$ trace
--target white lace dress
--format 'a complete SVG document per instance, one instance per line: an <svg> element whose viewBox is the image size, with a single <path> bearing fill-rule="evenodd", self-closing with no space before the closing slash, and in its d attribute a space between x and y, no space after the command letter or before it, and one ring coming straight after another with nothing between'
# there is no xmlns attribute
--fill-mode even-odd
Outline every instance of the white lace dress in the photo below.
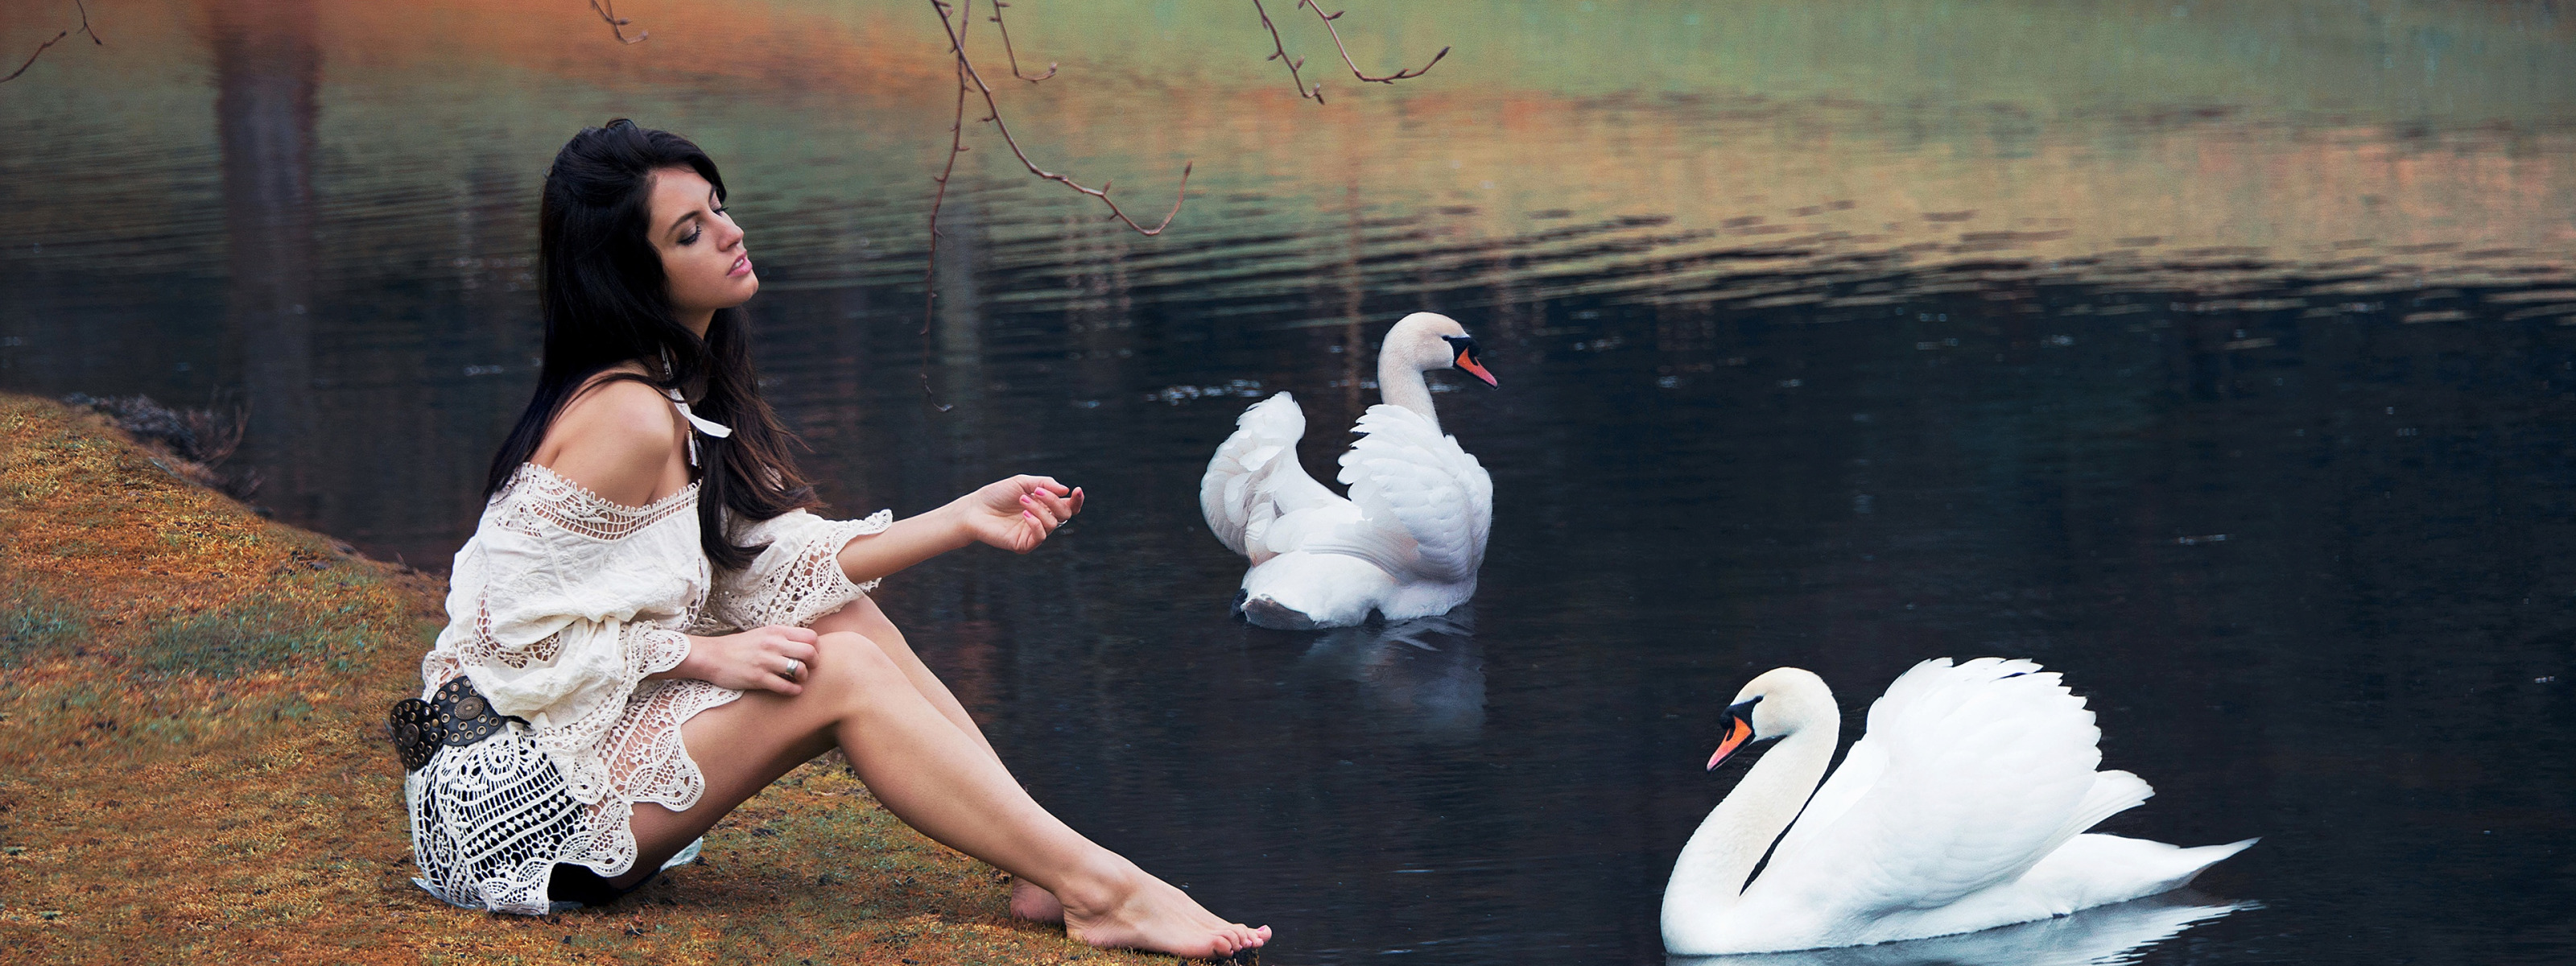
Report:
<svg viewBox="0 0 2576 966"><path fill-rule="evenodd" d="M423 698L460 673L502 714L522 719L475 745L445 748L405 782L421 888L456 905L532 915L555 910L546 890L555 864L578 864L610 879L630 871L638 852L629 824L632 806L646 801L685 811L703 794L704 779L682 743L679 726L694 714L739 698L740 693L699 680L646 678L676 666L688 653L687 633L720 634L769 624L804 626L870 590L847 580L835 558L850 538L883 530L892 518L886 510L857 521L831 521L801 510L731 529L736 545L769 544L742 572L714 572L700 547L696 484L642 508L614 504L540 466L528 463L491 501L454 564L446 606L451 621L422 662Z"/></svg>

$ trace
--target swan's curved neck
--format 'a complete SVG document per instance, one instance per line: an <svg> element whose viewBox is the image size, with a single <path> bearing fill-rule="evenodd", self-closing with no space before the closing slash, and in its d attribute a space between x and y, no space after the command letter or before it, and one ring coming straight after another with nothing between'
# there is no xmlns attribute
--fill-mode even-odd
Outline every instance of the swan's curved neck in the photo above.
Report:
<svg viewBox="0 0 2576 966"><path fill-rule="evenodd" d="M1438 423L1430 391L1420 368L1405 352L1387 351L1381 354L1378 363L1378 382L1383 402L1414 411L1437 427Z"/></svg>
<svg viewBox="0 0 2576 966"><path fill-rule="evenodd" d="M1664 898L1662 923L1668 946L1675 948L1706 948L1688 941L1696 933L1721 928L1724 913L1738 902L1756 865L1803 808L1825 774L1838 741L1839 714L1829 711L1794 731L1762 757L1696 831L1677 858Z"/></svg>

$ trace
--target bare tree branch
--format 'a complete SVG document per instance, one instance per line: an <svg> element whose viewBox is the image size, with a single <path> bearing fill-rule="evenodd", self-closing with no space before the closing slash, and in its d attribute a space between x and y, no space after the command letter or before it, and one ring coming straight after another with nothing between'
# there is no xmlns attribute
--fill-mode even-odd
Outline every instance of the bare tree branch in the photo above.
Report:
<svg viewBox="0 0 2576 966"><path fill-rule="evenodd" d="M623 44L630 45L649 39L649 31L640 31L636 37L628 38L623 34L622 28L633 23L630 19L617 16L613 8L614 0L589 0L591 7L600 18L610 26L616 39Z"/></svg>
<svg viewBox="0 0 2576 966"><path fill-rule="evenodd" d="M5 77L0 77L0 84L16 79L27 71L45 50L75 33L87 35L96 46L104 46L104 41L95 31L87 15L84 0L74 0L81 22L77 29L59 31L56 36L40 44L20 66Z"/></svg>
<svg viewBox="0 0 2576 966"><path fill-rule="evenodd" d="M948 30L959 69L963 71L987 105L988 113L982 120L993 124L1009 148L1030 174L1041 179L1058 182L1077 192L1099 199L1109 210L1111 218L1122 222L1140 234L1153 237L1165 230L1176 215L1185 197L1187 179L1193 164L1186 161L1172 210L1154 228L1146 228L1124 212L1109 195L1112 183L1106 182L1098 189L1083 186L1068 176L1048 171L1037 166L1017 143L1002 117L992 90L965 54L958 26L946 20L944 0L930 0L933 6L940 9L943 26Z"/></svg>
<svg viewBox="0 0 2576 966"><path fill-rule="evenodd" d="M1186 199L1187 180L1194 164L1185 162L1173 205L1162 220L1150 229L1129 216L1110 196L1113 184L1105 181L1096 189L1084 186L1068 176L1039 168L1016 141L1003 118L992 88L985 82L965 51L965 35L972 22L971 0L957 0L955 20L950 20L951 4L946 0L929 0L949 38L960 86L948 163L939 177L930 218L930 263L925 269L925 314L921 330L924 341L924 362L921 376L925 394L943 411L949 407L936 403L929 384L929 329L935 314L936 247L939 239L938 216L957 155L968 149L962 142L965 97L970 92L980 95L988 110L980 121L993 124L1010 150L1032 176L1062 184L1079 193L1098 199L1108 209L1109 217L1146 236L1160 235L1172 222ZM1048 75L1032 79L1017 73L1013 75L1033 82L1054 74L1052 66ZM998 2L995 23L1001 23Z"/></svg>
<svg viewBox="0 0 2576 966"><path fill-rule="evenodd" d="M1292 75L1292 87L1296 88L1301 98L1309 98L1324 104L1320 82L1315 83L1310 91L1301 78L1299 72L1305 60L1301 57L1292 58L1284 49L1284 43L1275 25L1267 15L1259 0L1251 0L1264 27L1268 30L1274 41L1274 53L1265 60L1283 61Z"/></svg>
<svg viewBox="0 0 2576 966"><path fill-rule="evenodd" d="M1000 0L994 0L995 13L989 19L999 27L1001 37L1014 77L1033 84L1055 76L1059 64L1051 61L1045 74L1037 77L1029 77L1024 75L1018 66L1001 11L1010 5Z"/></svg>
<svg viewBox="0 0 2576 966"><path fill-rule="evenodd" d="M1298 9L1311 9L1323 24L1345 63L1357 79L1366 82L1393 84L1397 81L1421 76L1444 58L1451 48L1445 46L1421 68L1399 71L1393 75L1377 76L1368 74L1359 69L1338 34L1333 22L1341 17L1345 11L1323 12L1318 0L1298 0ZM1291 56L1285 49L1281 34L1259 0L1251 0L1257 14L1274 40L1274 53L1265 59L1282 61L1291 73L1292 83L1302 98L1315 100L1319 105L1325 102L1319 81L1310 86L1303 81L1300 71L1305 59Z"/></svg>
<svg viewBox="0 0 2576 966"><path fill-rule="evenodd" d="M104 46L104 42L95 31L87 15L84 0L74 0L76 8L81 18L81 26L76 32L88 35L96 46Z"/></svg>
<svg viewBox="0 0 2576 966"><path fill-rule="evenodd" d="M72 31L67 30L58 32L57 36L42 43L36 49L22 65L6 77L0 77L0 83L4 83L14 80L25 72L45 50L69 36Z"/></svg>
<svg viewBox="0 0 2576 966"><path fill-rule="evenodd" d="M1360 70L1356 65L1333 24L1345 11L1337 11L1326 15L1317 0L1299 0L1300 7L1313 10L1326 27L1342 57L1356 78L1362 81L1391 84L1397 81L1421 76L1439 62L1452 49L1445 46L1428 62L1421 68L1409 70L1399 70L1396 74L1384 76L1372 76Z"/></svg>

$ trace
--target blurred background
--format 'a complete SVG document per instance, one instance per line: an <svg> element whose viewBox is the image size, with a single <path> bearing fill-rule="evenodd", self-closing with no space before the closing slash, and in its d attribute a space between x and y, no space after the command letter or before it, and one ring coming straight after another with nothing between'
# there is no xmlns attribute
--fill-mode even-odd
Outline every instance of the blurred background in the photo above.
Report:
<svg viewBox="0 0 2576 966"><path fill-rule="evenodd" d="M1700 772L1726 701L1752 673L1795 663L1836 686L1850 721L1902 669L1931 656L2028 655L2061 670L2101 715L2107 766L2136 770L2161 794L2106 828L2191 845L2265 837L2199 883L2208 900L2255 906L2118 955L2154 962L2529 961L2576 956L2576 561L2576 13L2554 3L1372 3L1336 21L1361 67L1383 74L1453 49L1428 75L1391 86L1353 82L1310 12L1267 4L1325 104L1299 99L1249 3L1026 0L1008 11L1028 84L1011 79L988 23L968 42L1030 157L1159 218L1186 162L1196 165L1179 218L1157 239L1103 221L1097 203L1027 176L972 107L938 257L938 312L924 317L925 219L955 100L944 37L927 2L619 3L650 40L622 46L580 1L339 4L307 0L99 0L88 11L103 47L74 34L0 89L0 390L132 397L238 420L240 441L221 465L248 502L387 559L438 572L473 529L485 467L535 379L535 197L551 153L577 128L621 116L688 134L718 159L765 284L751 307L766 384L838 515L921 512L1000 474L1043 471L1090 489L1091 511L1028 559L971 549L890 580L880 597L1047 806L1228 914L1279 928L1268 962L1656 962L1656 908L1674 853L1741 771ZM1309 471L1329 480L1387 324L1414 309L1459 317L1502 383L1442 385L1442 422L1495 476L1496 523L1478 601L1446 617L1315 634L1257 631L1225 616L1241 568L1198 520L1196 478L1244 404L1284 389L1306 405ZM70 2L0 0L0 55L11 60L80 19Z"/></svg>

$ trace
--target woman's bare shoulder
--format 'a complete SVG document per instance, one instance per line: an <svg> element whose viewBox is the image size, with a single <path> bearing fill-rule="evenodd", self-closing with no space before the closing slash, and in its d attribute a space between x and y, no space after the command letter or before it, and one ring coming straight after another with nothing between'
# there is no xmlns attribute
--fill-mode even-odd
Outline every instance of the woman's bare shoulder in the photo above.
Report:
<svg viewBox="0 0 2576 966"><path fill-rule="evenodd" d="M630 380L597 381L579 392L557 417L538 448L535 462L615 503L638 507L656 499L683 439L677 412L671 401L652 385Z"/></svg>

